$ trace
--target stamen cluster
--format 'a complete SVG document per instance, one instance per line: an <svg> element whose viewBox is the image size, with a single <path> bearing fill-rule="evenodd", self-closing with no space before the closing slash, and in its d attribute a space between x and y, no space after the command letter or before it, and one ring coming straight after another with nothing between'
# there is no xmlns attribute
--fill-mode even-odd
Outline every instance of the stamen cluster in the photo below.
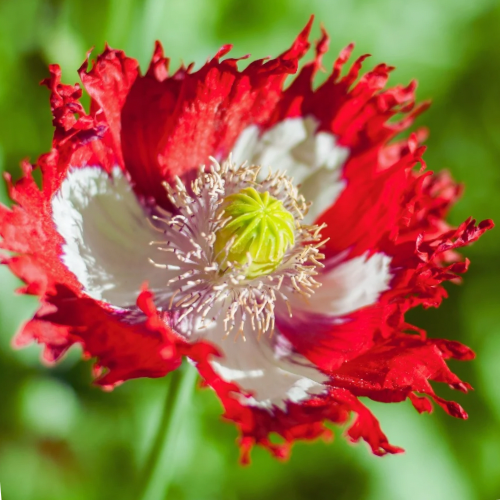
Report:
<svg viewBox="0 0 500 500"><path fill-rule="evenodd" d="M229 160L221 164L213 160L209 170L200 169L197 177L188 187L177 177L172 185L165 183L165 188L173 207L173 214L151 216L156 230L164 234L164 239L149 243L169 254L166 262L151 262L157 267L176 274L167 281L165 289L159 298L162 307L172 312L177 328L190 334L203 329L223 315L223 322L226 337L233 332L245 339L244 324L249 324L259 337L264 333L273 334L276 302L283 301L292 315L289 299L291 294L299 294L307 300L320 285L314 278L324 256L319 249L323 244L320 235L323 226L301 224L309 206L298 192L291 179L281 172L270 172L265 178L259 175L262 169L258 166L235 165ZM288 221L293 229L293 237L288 237L288 245L280 262L267 274L255 276L251 271L253 263L250 251L245 259L220 258L220 248L215 252L217 238L232 221L223 208L227 200L250 188L264 196L272 196L294 221ZM231 244L235 242L229 238L223 250L227 257L231 254Z"/></svg>

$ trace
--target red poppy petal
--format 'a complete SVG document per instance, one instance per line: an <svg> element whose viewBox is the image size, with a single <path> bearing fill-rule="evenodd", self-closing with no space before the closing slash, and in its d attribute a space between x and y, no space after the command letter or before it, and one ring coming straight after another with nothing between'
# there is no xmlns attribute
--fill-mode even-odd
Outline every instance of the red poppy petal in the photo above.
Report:
<svg viewBox="0 0 500 500"><path fill-rule="evenodd" d="M456 403L448 402L437 396L429 382L433 381L446 383L453 388L465 392L471 387L464 383L450 371L444 359L452 355L454 350L448 348L443 340L422 339L415 336L401 335L375 346L366 353L346 363L332 374L332 384L347 389L357 396L367 396L375 400L385 402L396 402L404 400L413 393L425 394L431 397L451 415L461 418L467 418L465 411ZM411 399L418 411L428 411L428 405L412 395ZM441 351L440 346L445 346L446 352Z"/></svg>
<svg viewBox="0 0 500 500"><path fill-rule="evenodd" d="M113 50L106 46L104 52L98 56L97 60L93 62L91 69L87 71L87 60L79 70L79 75L86 90L91 98L91 115L94 115L96 120L108 126L112 144L120 161L120 165L123 166L121 142L121 112L133 83L139 75L139 63L134 59L126 57L122 51Z"/></svg>
<svg viewBox="0 0 500 500"><path fill-rule="evenodd" d="M237 138L246 126L265 122L280 98L282 85L289 74L297 72L298 61L305 53L309 46L307 39L311 26L311 20L289 50L276 59L255 61L242 71L237 70L237 59L220 59L231 47L225 47L199 70L191 74L189 68L166 78L163 71L158 76L157 71L164 57L157 44L152 68L144 77L138 78L132 87L122 114L122 138L124 158L128 169L141 192L154 198L163 205L168 204L161 182L194 171L207 162L210 155L222 160L226 157Z"/></svg>
<svg viewBox="0 0 500 500"><path fill-rule="evenodd" d="M96 383L108 389L129 379L140 377L161 377L180 366L181 358L176 345L183 342L168 329L152 304L152 294L144 289L138 299L138 310L135 318L124 317L124 313L113 312L92 299L79 297L70 290L62 286L57 286L55 295L46 296L34 318L25 324L16 338L15 345L19 347L34 341L45 344L44 360L48 362L57 361L73 344L81 344L85 358L98 358L94 367Z"/></svg>
<svg viewBox="0 0 500 500"><path fill-rule="evenodd" d="M262 446L267 449L276 457L282 459L288 458L293 443L297 440L314 440L320 438L330 440L334 435L325 425L325 421L342 425L348 421L352 411L357 415L347 434L353 442L363 439L368 443L375 454L398 453L403 450L389 444L377 421L369 411L355 396L345 389L330 389L325 395L314 397L302 403L287 403L286 412L276 407L271 411L242 403L246 397L237 384L224 381L213 369L209 359L218 354L211 345L201 342L187 348L186 354L193 360L206 383L216 391L225 409L224 418L236 424L240 432L241 461L248 464L250 460L250 452L254 445ZM282 438L282 442L277 444L270 440L271 434L276 434Z"/></svg>
<svg viewBox="0 0 500 500"><path fill-rule="evenodd" d="M384 309L380 304L376 304L339 318L329 318L325 316L313 315L307 315L303 317L295 315L290 319L279 317L277 323L279 329L293 345L295 349L320 369L328 373L338 368L345 362L360 355L370 349L374 343L374 337L384 317Z"/></svg>

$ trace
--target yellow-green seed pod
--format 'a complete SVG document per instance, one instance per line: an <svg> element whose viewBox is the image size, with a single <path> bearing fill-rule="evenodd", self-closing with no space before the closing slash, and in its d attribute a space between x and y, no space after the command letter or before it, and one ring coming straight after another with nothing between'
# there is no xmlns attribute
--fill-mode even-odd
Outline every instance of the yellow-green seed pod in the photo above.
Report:
<svg viewBox="0 0 500 500"><path fill-rule="evenodd" d="M271 196L268 192L260 193L251 187L247 187L235 194L230 195L225 198L222 205L224 219L230 218L226 224L216 232L216 239L214 247L215 259L221 265L223 270L226 262L236 263L243 266L252 261L246 269L246 277L250 279L271 273L279 266L288 248L294 245L294 231L295 227L294 216L283 207L282 202Z"/></svg>

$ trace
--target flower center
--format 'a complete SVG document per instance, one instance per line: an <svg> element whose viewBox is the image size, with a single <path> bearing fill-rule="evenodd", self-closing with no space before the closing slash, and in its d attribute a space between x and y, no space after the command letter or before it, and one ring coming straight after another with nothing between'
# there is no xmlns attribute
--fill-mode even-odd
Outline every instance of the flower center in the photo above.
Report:
<svg viewBox="0 0 500 500"><path fill-rule="evenodd" d="M258 335L273 335L277 306L292 315L292 302L300 298L308 301L320 285L315 279L324 257L320 250L323 244L320 233L324 226L300 224L310 206L284 173L276 171L258 179L261 167L232 164L230 160L220 164L214 160L209 169L200 168L197 178L187 187L178 177L173 184L164 183L175 214L159 211L151 217L153 226L164 237L149 243L164 254L162 261L150 260L153 265L166 271L166 287L156 295L163 308L171 312L169 320L174 328L188 335L195 335L218 324L226 337L235 331L235 338L253 331Z"/></svg>
<svg viewBox="0 0 500 500"><path fill-rule="evenodd" d="M246 187L237 193L227 196L222 203L224 225L215 233L214 255L221 268L222 272L226 272L228 263L242 265L246 278L251 279L271 273L280 265L288 248L294 245L294 232L295 224L293 215L284 208L282 202L270 195L268 191L261 193L257 192L253 187Z"/></svg>

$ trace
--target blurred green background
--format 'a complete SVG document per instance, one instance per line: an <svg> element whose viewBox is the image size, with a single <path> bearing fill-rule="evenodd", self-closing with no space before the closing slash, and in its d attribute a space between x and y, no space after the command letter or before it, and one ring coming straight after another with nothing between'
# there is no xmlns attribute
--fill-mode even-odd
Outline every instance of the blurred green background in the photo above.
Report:
<svg viewBox="0 0 500 500"><path fill-rule="evenodd" d="M52 130L47 90L38 86L50 63L60 63L66 83L77 81L76 71L90 46L102 51L104 41L147 64L156 38L161 40L175 67L180 61L202 63L224 43L235 43L234 55L252 54L253 58L277 54L289 45L312 13L316 13L315 35L322 21L333 39L324 65L328 68L339 50L351 41L356 42L356 55L370 51L374 56L365 67L383 61L398 67L391 81L406 83L413 78L419 79L419 99L433 98L434 105L418 122L431 128L427 161L432 170L448 169L467 186L464 197L450 216L455 224L468 217L500 219L500 68L500 3L492 0L276 0L272 1L204 0L0 0L0 168L18 174L18 160L27 157L33 159L50 148ZM196 390L182 423L169 498L183 500L283 499L430 500L500 499L500 263L500 232L494 231L465 252L473 261L464 286L449 286L451 296L439 310L415 311L409 319L429 331L429 335L457 339L471 346L478 354L477 360L467 364L453 363L452 368L477 389L468 395L452 393L447 387L437 387L439 394L459 401L471 415L467 422L451 419L440 410L420 417L407 402L393 405L370 404L392 442L405 448L407 454L380 458L372 456L365 445L349 446L337 430L335 443L297 444L290 462L280 464L262 450L254 450L252 467L239 467L235 428L220 421L220 405L210 390ZM19 284L5 269L0 269L0 482L5 500L136 499L135 489L159 419L167 388L165 380L135 380L107 394L91 386L90 365L79 361L79 352L72 352L53 370L40 365L37 345L21 351L11 351L10 340L22 321L35 312L36 300L12 293ZM2 184L0 199L9 204Z"/></svg>

